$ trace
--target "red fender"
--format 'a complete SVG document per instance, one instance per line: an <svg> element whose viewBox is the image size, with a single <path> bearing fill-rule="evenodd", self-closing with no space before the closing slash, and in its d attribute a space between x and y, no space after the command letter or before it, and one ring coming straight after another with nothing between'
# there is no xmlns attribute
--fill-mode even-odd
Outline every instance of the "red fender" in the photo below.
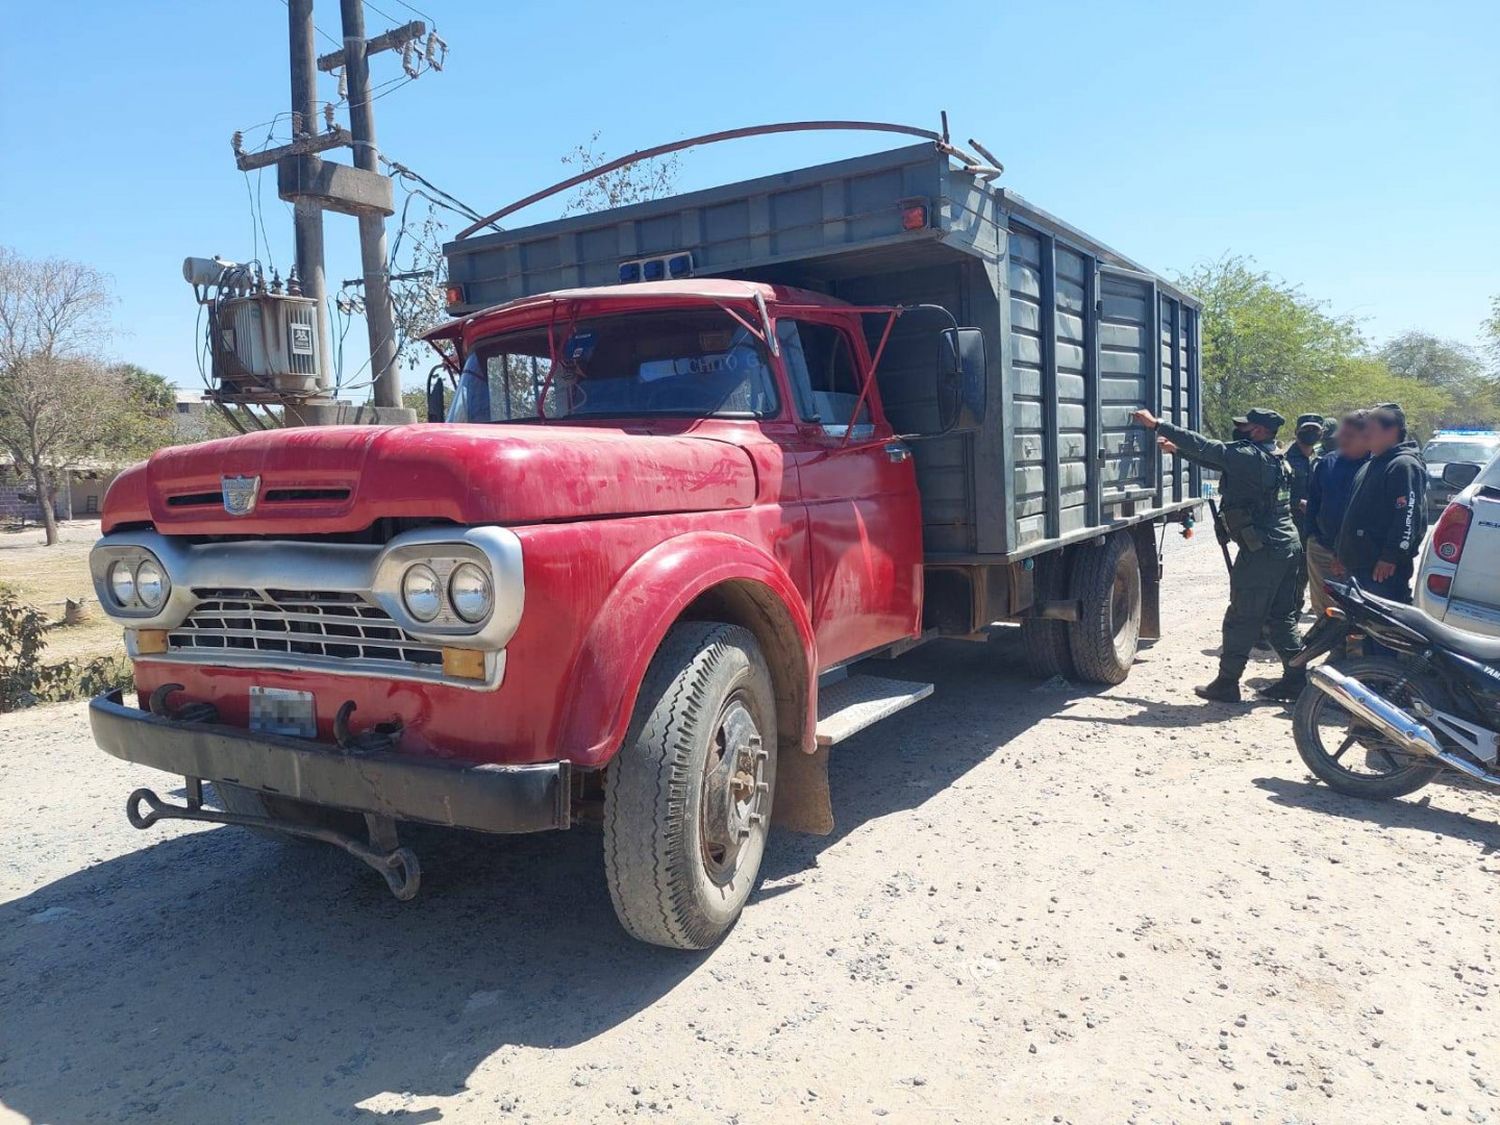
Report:
<svg viewBox="0 0 1500 1125"><path fill-rule="evenodd" d="M699 532L673 538L647 551L625 572L599 610L573 665L559 753L578 766L605 765L623 742L642 681L662 640L690 603L706 591L729 581L750 581L766 588L785 608L797 632L809 689L802 748L812 750L815 719L816 648L808 610L790 575L771 554L741 538L722 533Z"/></svg>

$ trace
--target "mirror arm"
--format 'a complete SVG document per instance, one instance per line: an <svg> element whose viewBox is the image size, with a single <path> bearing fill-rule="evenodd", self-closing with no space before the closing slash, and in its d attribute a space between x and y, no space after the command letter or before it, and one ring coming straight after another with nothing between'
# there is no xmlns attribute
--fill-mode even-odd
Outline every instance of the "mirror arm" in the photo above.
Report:
<svg viewBox="0 0 1500 1125"><path fill-rule="evenodd" d="M851 414L849 425L845 432L841 447L848 445L862 408L868 396L869 390L875 379L875 375L896 319L903 314L904 308L897 306L890 310L879 343L872 359L857 400Z"/></svg>

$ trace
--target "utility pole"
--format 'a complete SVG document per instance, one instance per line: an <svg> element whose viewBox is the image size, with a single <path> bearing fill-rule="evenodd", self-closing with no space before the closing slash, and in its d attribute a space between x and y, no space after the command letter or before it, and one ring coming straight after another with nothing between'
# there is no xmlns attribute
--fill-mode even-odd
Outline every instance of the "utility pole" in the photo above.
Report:
<svg viewBox="0 0 1500 1125"><path fill-rule="evenodd" d="M379 172L367 59L378 52L399 51L406 74L415 79L424 61L429 69L441 71L447 45L419 19L366 40L362 0L340 0L345 46L329 55L315 55L313 0L286 0L289 13L290 76L294 123L291 143L254 152L243 151L241 133L232 137L237 167L245 172L276 166L279 197L293 204L297 268L304 296L317 300L320 362L317 395L282 399L287 425L315 425L346 421L397 423L414 421L414 412L402 406L384 220L394 212L392 181ZM373 384L372 407L353 410L333 400L322 217L327 210L358 218ZM319 128L316 72L336 72L344 68L352 128L336 125L332 106L326 106L326 121ZM320 154L342 147L354 147L354 166L323 160Z"/></svg>
<svg viewBox="0 0 1500 1125"><path fill-rule="evenodd" d="M296 198L293 204L296 268L304 295L316 300L320 356L324 357L319 375L320 398L332 401L328 367L331 357L328 317L322 208L314 196L304 195ZM291 106L293 113L293 139L317 133L316 49L314 37L313 0L288 0L290 59ZM317 424L323 410L287 409L283 414L288 423Z"/></svg>
<svg viewBox="0 0 1500 1125"><path fill-rule="evenodd" d="M389 287L386 234L383 214L371 211L360 212L358 220L373 388L372 401L377 408L402 406L393 310ZM340 0L344 46L343 59L348 88L350 127L353 139L355 167L371 173L378 173L374 117L370 94L368 46L365 36L363 0Z"/></svg>

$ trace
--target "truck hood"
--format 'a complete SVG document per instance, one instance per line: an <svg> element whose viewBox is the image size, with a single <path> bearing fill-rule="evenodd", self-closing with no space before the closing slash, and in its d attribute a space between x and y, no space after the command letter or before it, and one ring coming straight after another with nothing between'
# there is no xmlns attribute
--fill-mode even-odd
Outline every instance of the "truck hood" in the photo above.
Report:
<svg viewBox="0 0 1500 1125"><path fill-rule="evenodd" d="M161 450L117 478L106 497L103 530L147 520L168 534L327 534L362 530L381 517L448 520L461 524L515 524L749 507L757 488L750 454L734 443L688 434L636 433L613 427L542 425L440 425L393 427L346 426L280 430ZM224 478L258 478L253 510L237 517L225 510Z"/></svg>

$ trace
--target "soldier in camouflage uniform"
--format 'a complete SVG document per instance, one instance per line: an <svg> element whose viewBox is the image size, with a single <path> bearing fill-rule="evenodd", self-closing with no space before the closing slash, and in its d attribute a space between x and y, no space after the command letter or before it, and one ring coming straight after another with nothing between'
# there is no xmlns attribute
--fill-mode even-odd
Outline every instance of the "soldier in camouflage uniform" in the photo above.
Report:
<svg viewBox="0 0 1500 1125"><path fill-rule="evenodd" d="M1252 648L1263 632L1285 664L1301 647L1296 631L1298 579L1304 568L1300 539L1290 510L1292 471L1274 448L1275 435L1286 420L1276 411L1257 407L1234 419L1236 440L1227 444L1158 420L1147 410L1136 411L1134 421L1157 432L1160 447L1222 472L1220 487L1223 520L1239 550L1231 572L1230 599L1223 623L1219 672L1210 684L1194 689L1199 696L1213 701L1234 702L1241 700L1240 680ZM1282 679L1259 693L1269 698L1295 698L1304 683L1305 672L1284 669Z"/></svg>

